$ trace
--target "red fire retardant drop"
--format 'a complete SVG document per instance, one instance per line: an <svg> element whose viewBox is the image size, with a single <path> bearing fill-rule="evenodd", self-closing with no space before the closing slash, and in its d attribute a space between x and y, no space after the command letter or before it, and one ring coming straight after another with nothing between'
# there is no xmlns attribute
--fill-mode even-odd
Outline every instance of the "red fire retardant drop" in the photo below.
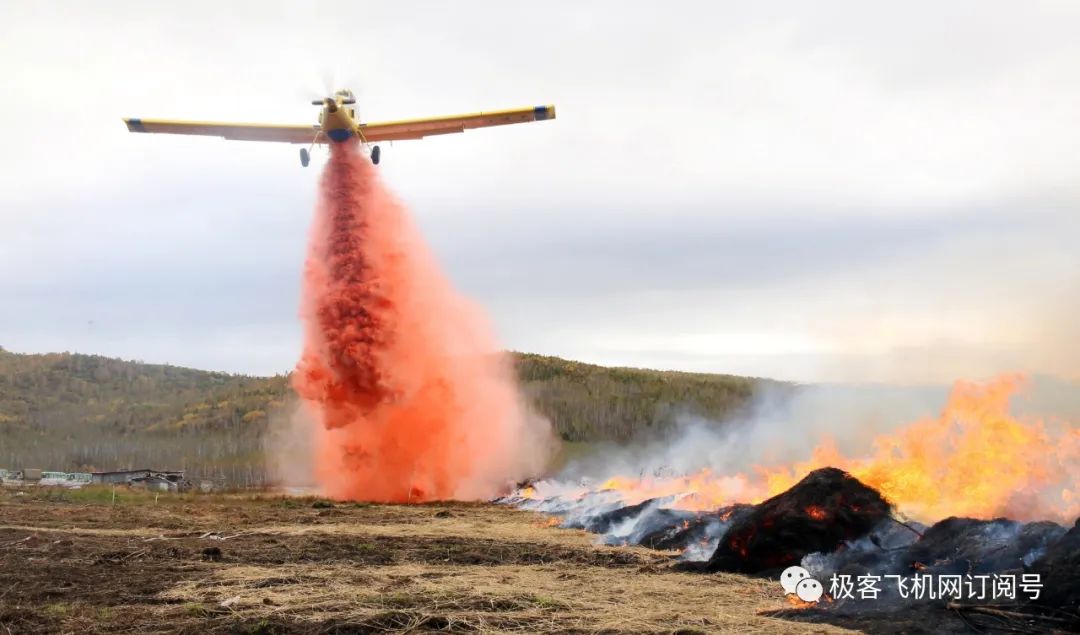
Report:
<svg viewBox="0 0 1080 635"><path fill-rule="evenodd" d="M305 331L304 351L293 380L296 391L308 405L315 417L315 476L327 495L342 499L403 502L445 499L476 499L497 496L511 482L537 473L545 459L549 429L523 411L508 362L499 352L485 316L478 307L454 291L401 204L395 200L381 182L375 169L354 143L334 144L323 176L305 269L302 308Z"/></svg>

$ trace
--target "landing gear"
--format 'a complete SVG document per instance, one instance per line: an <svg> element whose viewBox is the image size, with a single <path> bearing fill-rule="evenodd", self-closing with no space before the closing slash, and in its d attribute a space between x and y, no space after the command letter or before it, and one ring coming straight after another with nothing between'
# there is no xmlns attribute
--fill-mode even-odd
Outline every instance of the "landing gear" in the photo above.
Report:
<svg viewBox="0 0 1080 635"><path fill-rule="evenodd" d="M310 151L306 148L300 148L300 157L301 163L303 167L308 167L310 160Z"/></svg>
<svg viewBox="0 0 1080 635"><path fill-rule="evenodd" d="M371 160L374 165L378 165L380 161L380 147L376 145L372 147L371 154Z"/></svg>

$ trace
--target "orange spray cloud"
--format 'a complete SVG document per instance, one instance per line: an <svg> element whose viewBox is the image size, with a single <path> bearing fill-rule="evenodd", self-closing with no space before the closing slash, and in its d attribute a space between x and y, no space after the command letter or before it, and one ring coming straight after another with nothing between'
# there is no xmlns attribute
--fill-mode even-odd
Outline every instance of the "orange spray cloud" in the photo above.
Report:
<svg viewBox="0 0 1080 635"><path fill-rule="evenodd" d="M328 495L342 499L403 502L454 498L475 499L495 496L512 482L541 470L549 433L546 423L527 415L520 402L511 372L480 309L454 291L403 207L385 188L371 163L351 144L335 144L323 176L305 269L302 308L306 343L292 385L316 416L315 477Z"/></svg>

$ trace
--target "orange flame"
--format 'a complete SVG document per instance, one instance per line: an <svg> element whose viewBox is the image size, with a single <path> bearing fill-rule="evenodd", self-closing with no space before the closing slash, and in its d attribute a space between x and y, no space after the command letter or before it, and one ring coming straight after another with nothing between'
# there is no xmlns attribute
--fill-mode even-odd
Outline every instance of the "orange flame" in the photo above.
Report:
<svg viewBox="0 0 1080 635"><path fill-rule="evenodd" d="M770 495L786 490L809 471L829 465L846 470L866 484L876 488L903 511L919 519L937 519L949 516L993 517L1002 514L1022 519L1075 517L1080 508L1069 496L1078 474L1074 467L1080 459L1080 430L1068 425L1057 435L1050 433L1042 421L1024 421L1009 415L1009 400L1022 383L1020 376L1003 376L983 385L970 382L957 382L940 417L915 422L891 435L883 435L875 439L872 456L856 459L843 457L829 441L818 447L810 461L787 469L763 470ZM1046 490L1050 490L1050 501L1044 502Z"/></svg>
<svg viewBox="0 0 1080 635"><path fill-rule="evenodd" d="M759 490L753 486L745 475L724 476L716 474L711 470L706 468L694 474L674 477L645 477L640 479L617 477L613 477L601 485L600 490L617 491L627 504L636 504L651 498L664 497L672 497L678 499L672 504L673 508L695 511L707 511L714 510L733 501L740 501L756 498L759 494Z"/></svg>
<svg viewBox="0 0 1080 635"><path fill-rule="evenodd" d="M877 489L901 511L920 520L932 521L952 515L985 518L1005 515L1022 520L1070 520L1080 514L1076 465L1080 464L1080 430L1064 421L1048 427L1042 420L1024 420L1009 414L1009 400L1024 382L1019 375L1005 375L984 384L964 381L956 383L944 408L938 417L916 421L894 432L877 436L868 455L856 458L844 456L831 439L823 439L808 461L782 466L756 468L753 474L719 475L708 469L680 477L629 479L612 477L602 488L618 491L629 505L655 497L674 496L673 507L694 510L714 509L735 502L758 502L788 489L812 470L831 465L847 471L866 484ZM806 509L808 516L821 520L826 510L812 507Z"/></svg>

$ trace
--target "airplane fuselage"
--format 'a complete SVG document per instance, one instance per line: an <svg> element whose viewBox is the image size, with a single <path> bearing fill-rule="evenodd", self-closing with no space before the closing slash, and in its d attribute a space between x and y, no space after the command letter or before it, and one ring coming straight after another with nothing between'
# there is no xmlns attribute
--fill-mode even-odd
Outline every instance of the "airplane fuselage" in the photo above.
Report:
<svg viewBox="0 0 1080 635"><path fill-rule="evenodd" d="M327 99L319 118L321 130L331 141L340 143L347 141L355 136L357 128L355 109L343 104L340 99Z"/></svg>

